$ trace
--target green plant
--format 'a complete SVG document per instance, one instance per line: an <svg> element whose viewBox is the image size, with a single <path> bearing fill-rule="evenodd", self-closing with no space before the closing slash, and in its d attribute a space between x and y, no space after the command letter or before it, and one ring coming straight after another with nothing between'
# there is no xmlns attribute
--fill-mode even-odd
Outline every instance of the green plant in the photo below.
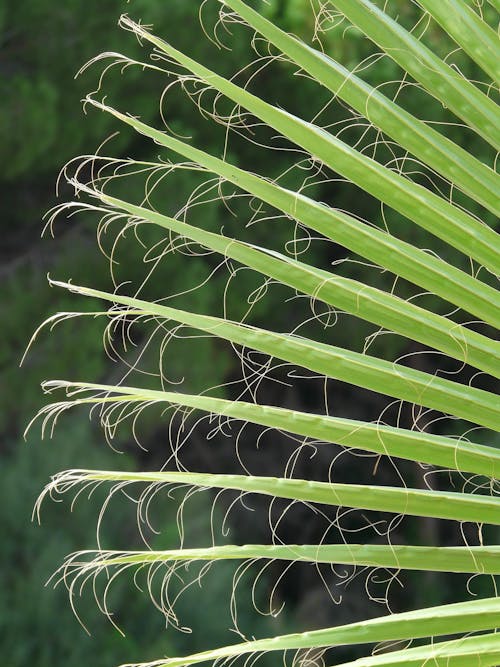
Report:
<svg viewBox="0 0 500 667"><path fill-rule="evenodd" d="M481 160L347 69L277 27L241 0L220 0L222 23L245 22L271 44L271 61L279 54L352 108L352 121L367 131L375 127L375 143L359 141L354 149L333 133L297 117L251 92L252 86L224 78L158 38L126 16L120 24L154 47L154 60L139 64L116 54L105 54L121 65L135 65L175 77L207 116L227 127L276 148L260 122L288 140L278 148L299 150L299 168L312 155L311 170L300 188L289 189L294 171L271 179L236 165L230 151L222 158L207 153L172 132L157 129L91 95L85 100L188 162L148 162L93 156L66 176L82 201L68 203L53 214L81 209L101 214L101 233L116 224L122 225L110 252L113 269L120 240L130 231L154 228L145 253L154 264L176 249L220 253L234 275L233 261L266 277L251 304L257 303L269 285L278 283L310 297L314 316L319 302L328 308L319 318L322 323L338 309L375 325L369 343L376 345L380 331L391 332L493 378L499 378L498 351L493 329L499 325L498 294L492 285L500 263L498 236L489 221L498 213L498 177L489 164L488 146L500 148L500 113L491 96L491 82L473 84L436 55L418 38L369 0L334 0L319 8L318 25L335 24L340 13L385 51L430 97L439 101L481 138ZM116 272L114 293L54 280L51 284L112 304L106 312L59 314L50 323L80 315L111 318L106 340L117 351L116 339L133 340L132 322L154 327L151 336L142 335L148 351L155 334L160 336L160 389L121 382L115 385L59 380L44 383L48 391L65 388L72 400L56 403L41 411L47 421L75 404L99 408L102 422L110 437L124 418L140 419L143 408L156 405L177 407L186 427L194 410L220 417L221 430L232 419L286 432L311 444L367 451L377 458L404 459L449 472L451 483L444 489L345 483L252 475L169 470L138 472L71 470L56 475L41 496L112 484L111 496L145 484L145 490L136 498L140 520L152 500L164 487L227 490L304 503L453 521L464 531L464 546L394 545L389 538L395 522L387 521L386 544L325 543L309 545L270 543L124 552L101 550L71 555L61 569L71 594L103 572L112 578L129 567L165 573L158 604L168 620L177 621L166 589L184 563L230 559L341 564L395 570L458 572L491 578L500 573L499 547L487 544L490 534L484 526L500 524L496 482L500 463L499 449L479 442L493 438L500 422L499 398L489 390L413 368L404 363L344 348L293 332L281 333L248 323L252 310L230 320L225 305L222 317L187 310L139 298L140 287L127 295ZM362 667L381 665L499 665L500 640L497 634L500 602L495 596L474 600L420 609L320 630L245 642L181 658L161 658L147 665L174 667L276 651L297 651L293 664L314 665L324 649L335 646L426 639L426 643L345 663ZM416 406L413 428L321 415L261 404L257 398L258 386L274 358L326 379L339 380ZM248 401L212 394L186 394L167 389L165 347L185 330L225 341L240 348ZM496 85L499 77L497 37L474 4L459 0L420 0L419 4L479 66ZM198 205L215 199L242 214L242 192L251 196L255 217L279 218L296 227L289 255L279 251L270 237L267 248L204 228ZM306 259L311 239L303 230L310 230L399 278L388 285L374 267L374 286L298 259L301 243ZM309 179L320 192L323 172L327 183L336 173L384 204L381 224L371 224L309 196ZM201 180L192 197L174 218L158 211L163 178L179 169L192 170ZM477 441L432 433L427 411L437 411L490 430ZM400 238L393 228L405 230L429 243L437 236L439 248L450 246L453 263ZM122 179L145 178L145 200L133 203L116 195ZM133 372L144 358L147 377L154 374L148 353L126 361ZM468 544L463 526L474 524L476 545ZM170 462L177 463L183 439L174 441ZM377 150L390 152L388 167L379 162ZM434 295L429 308L418 290ZM202 102L214 90L213 106ZM251 349L264 356L245 355Z"/></svg>

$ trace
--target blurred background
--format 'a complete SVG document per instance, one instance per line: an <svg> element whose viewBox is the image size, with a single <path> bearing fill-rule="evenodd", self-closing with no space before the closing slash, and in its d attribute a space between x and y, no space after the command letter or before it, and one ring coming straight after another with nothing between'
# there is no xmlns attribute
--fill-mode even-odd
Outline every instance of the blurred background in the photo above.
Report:
<svg viewBox="0 0 500 667"><path fill-rule="evenodd" d="M96 218L90 213L56 223L53 238L40 236L45 212L56 204L55 184L60 168L74 156L93 153L110 136L100 153L153 161L161 151L142 137L120 128L111 116L89 109L84 116L81 99L97 86L101 65L73 78L83 64L102 51L122 52L137 60L148 56L134 36L116 27L123 11L226 77L252 64L246 76L258 69L249 31L239 26L215 31L229 51L208 40L199 23L199 0L109 0L105 4L86 0L16 2L3 0L0 5L0 198L2 206L0 253L0 389L0 519L3 533L0 548L0 631L3 664L7 667L112 665L202 649L237 640L228 609L235 568L221 564L179 598L179 625L192 625L192 634L164 628L164 618L126 575L114 585L110 603L124 637L100 614L90 588L74 601L82 624L73 615L64 586L43 586L67 553L95 546L99 502L82 498L70 512L69 502L44 506L41 527L31 523L32 505L51 474L66 468L159 468L168 457L170 415L151 412L140 416L141 449L134 443L128 427L118 430L115 446L121 453L110 450L99 426L84 410L60 419L53 438L42 440L38 421L23 440L25 426L46 401L39 382L52 378L114 382L126 372L124 360L113 363L102 348L102 323L97 319L74 320L40 334L20 370L19 361L34 330L48 315L65 310L99 310L103 306L48 286L46 276L111 290L109 262L96 244ZM404 355L414 367L433 372L437 364L465 382L471 373L392 335L369 338L373 330L351 318L320 310L312 315L309 303L281 287L267 285L250 271L238 272L236 279L210 255L189 257L178 247L156 261L162 240L158 231L146 230L139 245L133 237L120 240L114 279L140 286L143 298L160 298L193 289L182 297L182 307L220 315L224 288L228 313L279 330L294 330L361 351L371 339L371 352L392 360ZM286 606L277 620L255 610L249 593L252 577L242 578L239 626L246 637L325 626L383 613L387 595L394 610L453 600L466 583L458 577L406 576L403 584L347 571L320 571L300 566L281 579L274 566L260 576L254 597L264 613L275 584L273 607ZM292 461L289 437L246 427L234 449L238 427L225 434L203 419L192 432L187 427L183 463L193 469L228 471L244 468L263 474L279 474L293 465L296 477L326 478L335 460L337 481L368 480L391 484L402 469L408 484L423 485L423 470L403 463L398 470L371 457L338 456L341 451L298 448ZM297 253L327 269L335 262L345 275L390 288L393 279L360 262L344 263L345 249L295 231L272 211L256 215L252 227L243 226L252 216L248 201L236 199L225 204L219 200L194 209L189 221L277 249ZM409 406L393 406L383 397L332 382L325 387L323 381L275 367L259 385L259 400L304 410L325 411L325 398L333 414L373 420L383 413L385 421L411 427L415 417ZM302 116L342 130L342 138L370 149L376 138L340 105L329 105L326 93L285 63L275 61L250 84L261 96ZM168 377L184 391L200 391L219 384L219 396L242 396L240 362L230 347L202 337L194 343L175 340L166 364ZM388 228L442 254L448 250L336 176L310 173L306 193ZM308 178L289 147L257 127L251 141L235 132L228 145L228 157L239 165L296 188ZM106 76L101 94L122 110L138 113L146 123L161 124L159 98L166 81L164 76L132 67L121 75L118 68ZM375 49L355 30L332 21L322 40L325 51L351 69L368 57L365 78L374 85L401 79L399 69L387 59L370 59ZM213 153L221 154L226 130L204 119L178 86L163 99L162 114L172 129ZM269 541L268 513L278 516L284 509L256 498L250 512L234 506L219 542ZM274 0L254 4L282 27L312 43L316 28L308 0ZM315 517L305 508L295 508L280 520L280 538L298 543L338 538L326 517ZM102 527L106 548L141 548L134 513L118 501L106 515ZM157 206L171 216L182 207L201 178L188 169L160 182L152 195ZM394 542L458 544L447 522L415 523L408 519L393 527ZM157 549L178 545L177 504L166 497L157 500L153 513L159 534L148 532L149 543ZM211 541L206 499L196 497L187 504L183 520L188 543L199 547ZM398 93L407 109L439 124L453 121L446 110L410 86ZM457 124L447 130L450 137L487 161L492 159L479 139ZM116 192L140 201L144 192L144 176L130 177L113 185ZM370 517L371 538L357 518L346 518L344 528L360 535L357 539L379 539L372 525L387 523L387 516ZM453 44L432 24L424 37L441 56L453 51ZM414 25L418 12L409 0L396 0L391 9L406 25ZM428 427L440 433L460 433L465 426L427 413ZM201 14L206 31L213 36L219 3L206 2ZM402 158L379 140L376 157L384 162ZM459 52L454 61L470 79L481 76ZM429 174L410 163L408 168L419 182L429 183ZM216 507L215 522L221 526L230 498ZM445 313L448 307L429 297L421 302ZM413 298L412 286L398 282L398 294ZM149 335L139 329L133 342L140 348ZM116 234L110 233L102 245L109 251ZM62 184L61 200L72 195ZM252 373L263 362L254 356ZM346 659L352 655L347 649L337 655ZM384 89L395 95L397 83Z"/></svg>

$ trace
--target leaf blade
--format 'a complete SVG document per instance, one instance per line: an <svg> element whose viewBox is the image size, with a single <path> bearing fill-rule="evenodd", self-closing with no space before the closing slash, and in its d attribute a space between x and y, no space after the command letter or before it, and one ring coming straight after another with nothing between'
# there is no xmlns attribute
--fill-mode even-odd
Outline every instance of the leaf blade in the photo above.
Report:
<svg viewBox="0 0 500 667"><path fill-rule="evenodd" d="M490 629L496 626L497 619L493 616L498 613L498 599L490 599L479 605L473 606L476 601L454 605L447 605L373 619L359 623L287 635L241 643L182 657L164 658L152 663L147 663L148 667L180 667L253 653L282 650L296 650L320 647L329 647L386 641L395 641L449 633L451 627L460 628ZM484 639L478 637L435 645L438 651L444 649L448 655L465 655L470 658L482 645L488 656L500 654L498 642L490 640L496 635L486 635ZM417 665L421 667L432 653L432 645L410 650L409 659L413 657L421 661ZM366 663L355 661L338 667L364 667ZM385 658L390 660L401 656L399 652L385 654ZM488 667L492 662L479 663L479 667ZM463 640L467 643L459 650ZM122 667L136 667L134 664ZM463 667L467 667L467 663L462 663ZM413 660L409 665L416 665Z"/></svg>
<svg viewBox="0 0 500 667"><path fill-rule="evenodd" d="M200 243L206 247L218 252L317 299L351 313L378 325L439 350L496 377L500 377L500 343L492 340L443 317L421 308L390 294L353 280L341 277L271 251L195 227L187 223L90 189L91 194L102 201L152 223L185 236Z"/></svg>
<svg viewBox="0 0 500 667"><path fill-rule="evenodd" d="M135 472L88 470L70 470L55 475L45 489L44 494L67 491L76 484L90 482L101 482L155 484L177 484L200 488L229 489L246 493L254 493L309 503L354 507L360 509L388 512L400 515L422 516L443 519L500 525L500 502L498 498L472 494L403 488L321 482L306 480L230 474L175 472Z"/></svg>
<svg viewBox="0 0 500 667"><path fill-rule="evenodd" d="M418 40L368 0L328 0L368 37L387 53L392 59L427 89L430 93L444 104L498 150L500 146L500 113L495 103L482 93L466 79L457 74L452 68L442 61Z"/></svg>
<svg viewBox="0 0 500 667"><path fill-rule="evenodd" d="M497 83L500 81L500 56L498 36L486 22L482 20L474 10L465 4L456 0L418 0L420 4L439 24L469 56L473 60Z"/></svg>
<svg viewBox="0 0 500 667"><path fill-rule="evenodd" d="M455 415L486 427L499 430L500 426L500 406L497 398L494 394L370 356L286 334L281 334L217 317L197 314L122 295L108 293L103 291L60 281L51 281L51 284L85 296L92 296L129 307L146 315L154 315L175 321L243 346L248 347L326 376L370 389L383 394Z"/></svg>
<svg viewBox="0 0 500 667"><path fill-rule="evenodd" d="M302 223L351 250L447 300L495 327L500 328L500 309L495 306L499 301L498 293L492 288L445 262L386 233L362 223L346 214L309 199L299 193L293 193L262 178L208 154L141 122L91 98L87 98L88 103L113 115L136 130L158 143L191 160L278 209Z"/></svg>
<svg viewBox="0 0 500 667"><path fill-rule="evenodd" d="M44 388L65 388L70 396L78 395L72 401L75 405L102 404L120 400L149 403L164 402L253 423L321 441L338 444L342 446L362 449L383 455L392 456L496 478L500 477L500 451L496 448L417 431L413 431L378 424L290 410L273 406L234 401L202 395L193 395L131 387L79 382L56 381L44 382ZM77 398L81 390L100 392L96 397Z"/></svg>
<svg viewBox="0 0 500 667"><path fill-rule="evenodd" d="M474 259L495 274L500 274L500 251L497 234L493 230L462 210L422 186L375 161L324 130L266 102L200 64L126 18L126 23L143 38L149 41L207 84L234 101L331 168L417 224Z"/></svg>
<svg viewBox="0 0 500 667"><path fill-rule="evenodd" d="M499 177L495 172L452 141L400 107L387 97L325 54L316 50L280 29L241 0L218 0L237 12L249 25L260 33L333 94L341 98L390 137L496 215L500 214L498 199Z"/></svg>
<svg viewBox="0 0 500 667"><path fill-rule="evenodd" d="M83 556L90 556L92 552L75 553L69 556L67 561L73 568L80 567L88 572L90 568L103 569L131 565L159 564L163 562L237 560L281 560L299 562L339 564L407 570L450 572L482 574L500 574L500 547L433 547L401 545L341 544L327 545L323 544L319 545L246 544L242 546L229 545L159 551L98 551L92 560L81 560ZM497 598L493 598L497 602L493 606L500 611L500 603Z"/></svg>

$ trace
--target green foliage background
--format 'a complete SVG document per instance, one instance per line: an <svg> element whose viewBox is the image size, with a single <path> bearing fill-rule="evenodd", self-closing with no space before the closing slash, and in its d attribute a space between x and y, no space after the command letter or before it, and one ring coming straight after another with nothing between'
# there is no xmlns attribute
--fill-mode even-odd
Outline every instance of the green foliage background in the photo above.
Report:
<svg viewBox="0 0 500 667"><path fill-rule="evenodd" d="M79 100L96 85L96 70L90 70L74 81L73 76L84 62L102 51L116 51L139 57L140 45L114 25L123 11L155 27L155 34L174 39L177 46L224 75L235 71L254 58L245 40L234 39L230 58L203 38L198 22L199 0L139 0L98 3L87 0L17 2L6 0L0 6L1 51L0 110L1 288L0 382L2 403L0 415L0 462L2 470L0 517L3 538L0 547L0 631L3 663L9 667L98 664L106 665L188 650L192 652L229 641L215 634L227 610L226 596L219 593L230 585L231 571L219 566L203 599L212 609L209 620L200 613L196 644L188 636L162 632L162 623L143 596L132 594L125 580L116 589L119 608L127 611L120 620L126 632L125 640L101 619L89 595L78 604L93 636L88 638L72 615L63 588L54 593L42 585L65 554L93 540L94 520L91 506L81 502L73 515L53 509L44 513L43 528L29 525L33 502L51 473L70 465L107 469L110 456L99 431L84 417L68 426L63 422L54 441L42 444L35 428L26 445L21 438L25 425L44 399L37 388L40 381L49 377L81 377L105 382L112 372L101 345L101 325L97 321L70 322L50 335L42 334L20 373L17 364L35 325L51 313L71 309L66 293L48 289L45 274L73 278L76 283L108 287L108 262L96 252L94 221L58 224L55 241L39 240L42 214L56 202L50 195L60 167L75 155L92 152L114 129L110 115L91 112L84 118ZM133 68L122 78L115 73L106 79L106 92L117 106L136 109L147 123L159 116L155 100L159 80ZM194 392L212 383L216 365L220 383L230 378L233 371L229 354L206 343L190 349L180 346L171 373L180 375L186 363L197 370L188 376ZM326 100L305 78L291 86L289 76L259 79L259 95L272 100L287 100L292 111L309 118L311 95L318 110ZM174 90L168 98L168 116L175 130L198 139L210 153L219 145L224 132L207 134L196 108L183 102L183 96ZM308 0L273 0L263 10L284 28L310 40L313 31ZM373 48L354 30L329 32L326 42L328 52L349 68L372 53ZM356 212L381 225L382 216L378 204L348 188L321 185L320 199L335 196L338 207L350 209L356 196ZM275 153L272 167L266 153L233 141L241 165L276 176L288 167L286 154ZM172 293L202 280L204 273L185 275L183 256L174 254L155 274L157 286L167 282ZM152 156L151 147L125 131L112 139L113 154L146 159ZM162 186L158 196L168 198L170 211L182 203L197 182L187 171L184 180ZM127 266L127 277L140 281L145 268L136 258L136 244L125 241L120 245L120 261ZM272 329L282 295L273 293L252 311L253 324L264 320ZM222 278L215 278L206 289L195 292L191 304L200 312L209 312L221 289ZM446 590L410 586L415 605L421 595L429 605L453 599L452 582ZM233 312L238 310L254 287L250 278L237 280L229 293ZM346 320L336 340L361 348L366 331ZM291 582L283 593L289 598L288 614L281 622L292 629L294 614L307 612L297 604L301 593ZM213 206L202 224L217 229L234 224L223 207ZM399 78L398 68L387 60L371 70L372 84ZM160 457L163 434L151 421L143 424L147 438ZM122 540L134 518L125 515L112 526L110 535ZM164 547L175 540L175 517L166 511ZM122 467L131 467L139 452L124 439ZM444 54L452 47L436 28L427 35ZM450 137L463 146L480 141L454 127ZM439 104L426 110L426 117L445 122L449 116ZM248 621L255 635L266 633L266 619ZM410 2L395 2L409 23L414 19ZM387 358L410 352L383 341ZM280 320L293 321L293 304L279 309ZM349 273L365 281L369 268L353 266ZM408 93L408 108L417 108L420 102L418 91ZM367 396L366 414L377 413L381 407ZM205 528L196 528L195 512L188 522L197 538ZM294 399L298 406L317 397L307 393ZM204 14L207 25L214 21L209 3ZM325 624L329 618L317 613L316 623ZM277 248L283 232L274 227ZM187 597L182 604L195 606L195 599ZM388 223L403 224L394 214ZM300 176L290 173L290 186ZM480 142L472 147L481 156ZM266 234L261 225L256 234Z"/></svg>

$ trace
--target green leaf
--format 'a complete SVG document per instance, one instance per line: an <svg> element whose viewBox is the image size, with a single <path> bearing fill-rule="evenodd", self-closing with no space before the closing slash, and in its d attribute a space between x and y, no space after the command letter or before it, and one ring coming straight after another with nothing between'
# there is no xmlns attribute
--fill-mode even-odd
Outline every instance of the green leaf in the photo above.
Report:
<svg viewBox="0 0 500 667"><path fill-rule="evenodd" d="M496 667L500 658L500 634L493 633L484 635L423 646L361 659L346 663L339 664L335 667L423 667L428 665L434 667Z"/></svg>
<svg viewBox="0 0 500 667"><path fill-rule="evenodd" d="M361 223L351 216L308 198L297 192L292 192L262 178L197 149L182 141L153 128L104 104L88 98L87 102L102 110L112 114L122 121L156 142L195 162L309 227L366 258L460 307L493 326L500 327L500 312L498 294L495 290L442 260L371 226Z"/></svg>
<svg viewBox="0 0 500 667"><path fill-rule="evenodd" d="M495 214L500 216L500 209L498 197L499 177L493 170L446 137L402 108L326 54L316 50L285 32L240 0L218 0L234 10L253 28L259 32L324 87L343 100L415 156Z"/></svg>
<svg viewBox="0 0 500 667"><path fill-rule="evenodd" d="M180 166L232 184L244 195L253 197L298 223L472 315L477 321L463 325L419 307L396 296L287 257L274 251L201 229L182 221L101 193L126 164L128 174L144 174L143 163L105 158L102 172L88 155L70 182L77 194L99 200L99 205L82 204L85 209L104 214L104 220L127 218L126 227L147 222L184 237L294 289L499 378L500 343L471 329L485 325L500 326L500 301L491 274L480 280L477 262L493 273L500 273L500 246L497 233L469 212L370 157L319 127L270 104L154 36L125 16L120 23L155 46L155 55L189 72L178 79L208 86L254 116L334 171L471 259L471 276L428 250L420 249L371 224L239 167L89 97L86 101L189 162ZM111 436L117 424L152 404L180 413L183 427L195 409L218 416L220 428L231 418L292 434L317 447L340 446L420 462L452 471L449 487L464 474L462 492L408 487L403 477L398 487L278 477L163 470L143 472L76 469L54 475L34 507L38 516L43 497L109 488L98 524L113 494L121 492L136 504L140 514L156 494L184 490L188 495L211 488L243 499L252 493L287 500L287 507L302 503L317 511L315 504L395 515L454 521L466 545L462 522L473 522L479 546L451 547L381 544L267 544L227 545L160 551L88 551L70 555L58 572L72 595L103 572L106 582L104 606L109 585L123 569L146 570L149 587L157 570L162 576L162 612L170 575L198 560L202 569L219 560L238 560L244 569L256 561L299 561L311 565L340 563L354 567L466 573L491 579L500 572L500 546L484 546L483 524L500 525L500 500L495 486L500 466L499 448L428 433L259 404L136 387L51 380L44 389L65 388L69 399L43 408L42 434L71 405L98 409L106 435ZM52 280L68 290L109 302L107 312L64 313L48 318L49 325L76 314L109 318L111 338L116 325L135 317L166 329L160 355L169 340L169 325L195 329L243 348L242 359L248 348L291 365L493 429L500 427L500 402L494 393L350 350L209 315L195 313L129 296ZM230 662L243 654L252 664L261 652L318 649L345 645L425 639L428 644L385 653L391 646L377 647L378 654L345 663L342 667L493 667L500 664L500 637L497 633L469 636L498 629L500 598L496 597L402 613L331 628L245 642L183 657L162 658L141 667L185 667L202 662ZM499 213L498 176L492 169L334 61L277 28L240 0L218 0L219 5L237 12L226 19L247 22L302 71L342 99L431 170L493 213ZM500 112L496 103L369 0L330 0L348 19L377 44L413 79L492 145L500 149ZM497 81L499 72L495 32L482 22L480 1L417 0L461 48ZM147 166L148 173L162 176L162 157ZM107 52L121 64L147 65ZM324 13L328 20L337 13L319 4ZM308 654L298 653L293 660L310 661ZM130 485L139 485L139 494L127 494ZM152 374L134 364L131 370ZM78 201L61 207L76 209ZM462 639L441 640L461 634ZM328 469L322 479L331 480Z"/></svg>
<svg viewBox="0 0 500 667"><path fill-rule="evenodd" d="M499 611L499 600L494 598L463 603L448 605L372 619L358 623L246 642L183 657L165 658L149 664L153 667L182 667L203 662L220 660L246 654L280 650L296 650L320 647L331 647L362 643L370 643L402 640L447 634L452 626L458 633L469 627L477 631L494 628ZM399 660L403 655L408 656L408 665L423 666L435 650L436 655L466 656L470 659L479 655L479 651L483 650L488 654L487 661L492 656L500 656L500 645L498 634L480 636L454 642L447 642L407 650L404 654L399 651L375 657L375 660ZM468 667L484 666L496 664L488 662L456 663ZM354 667L364 667L365 662L356 661L347 665ZM367 662L366 666L387 663ZM437 664L431 659L428 666ZM393 664L405 665L405 662Z"/></svg>
<svg viewBox="0 0 500 667"><path fill-rule="evenodd" d="M500 82L500 52L498 35L482 20L475 11L465 4L457 0L418 0L420 5L427 11L456 42L491 78L495 82Z"/></svg>
<svg viewBox="0 0 500 667"><path fill-rule="evenodd" d="M300 262L284 255L201 229L146 208L140 207L89 188L84 188L93 196L110 205L156 225L187 237L222 254L315 298L371 322L432 347L494 376L500 377L500 343L388 293Z"/></svg>
<svg viewBox="0 0 500 667"><path fill-rule="evenodd" d="M379 454L411 460L496 478L500 477L500 451L495 448L423 432L406 430L378 424L289 410L272 406L233 401L201 395L191 395L132 387L55 380L44 383L44 389L64 387L70 396L76 396L68 405L120 403L129 402L150 403L163 402L201 410L223 416L274 428L310 438L314 440L340 444L345 447L365 449ZM97 395L81 397L81 390L97 392ZM53 406L48 406L47 411L51 410Z"/></svg>
<svg viewBox="0 0 500 667"><path fill-rule="evenodd" d="M494 394L447 380L391 362L288 334L281 334L216 317L192 313L123 295L113 294L90 288L60 281L51 281L51 283L82 295L100 298L110 302L131 307L135 312L170 319L240 345L245 346L329 377L353 384L403 400L446 412L492 429L498 429L500 425L500 407L498 399Z"/></svg>
<svg viewBox="0 0 500 667"><path fill-rule="evenodd" d="M70 555L62 569L79 570L87 574L91 568L100 570L128 565L142 565L187 561L250 560L283 560L297 562L340 564L407 570L453 572L483 574L500 574L500 547L431 547L400 545L344 544L298 545L268 545L246 544L241 546L229 545L161 551L113 551L105 550L94 552L87 551ZM474 615L478 614L477 607L481 608L482 623L485 619L484 614L486 609L500 610L500 599L494 597L487 606L483 600L473 602ZM467 609L468 602L456 606ZM494 626L484 626L475 630L484 629Z"/></svg>
<svg viewBox="0 0 500 667"><path fill-rule="evenodd" d="M496 104L473 85L434 54L415 37L403 28L369 0L328 0L355 25L383 50L430 93L472 128L495 148L500 150L500 113Z"/></svg>
<svg viewBox="0 0 500 667"><path fill-rule="evenodd" d="M487 226L436 194L382 165L324 130L264 101L200 64L131 21L125 17L124 24L205 82L250 112L329 167L425 229L470 256L495 274L500 273L500 247L497 234Z"/></svg>
<svg viewBox="0 0 500 667"><path fill-rule="evenodd" d="M176 484L204 488L230 489L248 493L255 493L309 503L353 507L373 511L380 511L413 516L417 516L500 525L500 498L472 494L404 488L321 482L306 480L244 475L179 472L130 472L93 470L70 470L54 476L43 493L48 494L67 491L75 485L91 482L136 483L155 485Z"/></svg>

